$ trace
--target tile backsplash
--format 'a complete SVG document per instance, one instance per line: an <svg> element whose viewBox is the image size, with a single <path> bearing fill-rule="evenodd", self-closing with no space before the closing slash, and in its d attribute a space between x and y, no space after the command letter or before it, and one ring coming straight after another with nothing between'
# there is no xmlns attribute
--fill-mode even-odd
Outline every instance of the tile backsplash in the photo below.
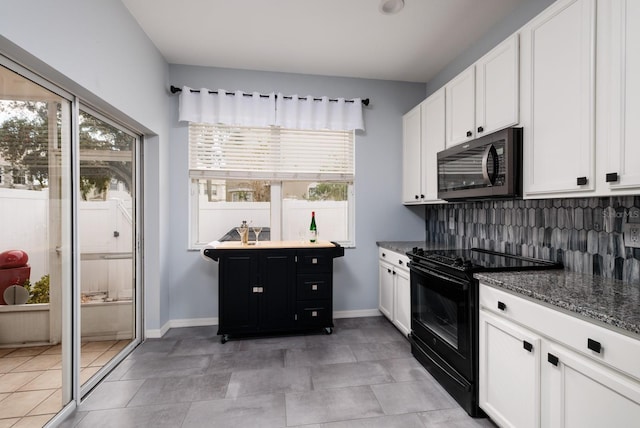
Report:
<svg viewBox="0 0 640 428"><path fill-rule="evenodd" d="M470 248L474 247L562 262L569 270L620 279L640 284L640 248L625 247L623 236L623 223L640 223L640 196L622 197L531 200L504 200L469 202L426 206L426 241L445 244L461 248Z"/></svg>

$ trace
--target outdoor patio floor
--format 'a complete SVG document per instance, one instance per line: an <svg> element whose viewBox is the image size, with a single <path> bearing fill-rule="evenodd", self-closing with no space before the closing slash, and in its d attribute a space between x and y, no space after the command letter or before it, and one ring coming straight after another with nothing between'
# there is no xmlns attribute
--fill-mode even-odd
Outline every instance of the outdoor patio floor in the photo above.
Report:
<svg viewBox="0 0 640 428"><path fill-rule="evenodd" d="M11 427L41 427L62 408L62 366L61 345L49 346L20 347L12 348L0 348L0 428ZM93 341L83 342L81 348L81 383L85 382L127 345L129 340Z"/></svg>

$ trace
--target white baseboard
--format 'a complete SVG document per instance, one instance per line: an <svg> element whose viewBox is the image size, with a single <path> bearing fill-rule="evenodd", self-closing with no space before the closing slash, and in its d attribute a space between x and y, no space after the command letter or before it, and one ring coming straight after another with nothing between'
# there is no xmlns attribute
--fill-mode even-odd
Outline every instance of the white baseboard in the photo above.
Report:
<svg viewBox="0 0 640 428"><path fill-rule="evenodd" d="M149 329L145 330L145 338L162 338L170 328L192 327L218 325L218 317L211 317L209 318L181 319L171 320L166 323L159 329ZM359 317L382 316L378 309L367 309L364 310L334 311L333 318L354 318Z"/></svg>
<svg viewBox="0 0 640 428"><path fill-rule="evenodd" d="M218 317L212 317L210 318L183 319L171 320L166 323L159 329L149 329L145 330L145 338L159 338L163 337L170 328L192 327L203 326L218 325Z"/></svg>
<svg viewBox="0 0 640 428"><path fill-rule="evenodd" d="M377 309L367 309L363 310L358 310L338 311L334 311L333 316L335 318L350 318L365 317L378 316L382 316L381 312Z"/></svg>

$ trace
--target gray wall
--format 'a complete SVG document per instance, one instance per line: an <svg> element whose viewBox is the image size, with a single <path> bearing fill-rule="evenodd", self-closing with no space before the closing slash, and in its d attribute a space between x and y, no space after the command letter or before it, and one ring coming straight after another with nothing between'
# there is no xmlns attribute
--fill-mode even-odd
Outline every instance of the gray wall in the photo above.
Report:
<svg viewBox="0 0 640 428"><path fill-rule="evenodd" d="M402 115L424 99L425 84L237 70L176 65L170 65L170 76L172 85L263 92L279 92L290 94L354 98L370 98L371 104L365 108L364 116L366 131L356 133L356 248L345 249L345 257L336 260L334 264L334 311L375 309L378 305L377 240L424 240L424 207L407 208L401 204L402 138ZM171 135L169 181L171 231L169 239L172 243L171 294L171 319L203 318L217 316L217 263L204 261L198 252L187 251L188 221L187 125L177 122L178 96L171 101Z"/></svg>
<svg viewBox="0 0 640 428"><path fill-rule="evenodd" d="M145 244L144 275L147 282L145 308L147 329L158 329L167 322L169 313L167 248L168 200L160 190L167 188L168 106L168 65L120 1L106 0L63 0L49 1L27 0L3 0L0 16L0 53L10 58L78 96L95 107L147 135L145 143Z"/></svg>
<svg viewBox="0 0 640 428"><path fill-rule="evenodd" d="M459 73L463 71L490 50L515 32L539 13L556 0L524 0L516 9L503 20L493 27L484 35L474 43L462 54L457 57L427 83L426 92L426 96L428 96L440 88Z"/></svg>

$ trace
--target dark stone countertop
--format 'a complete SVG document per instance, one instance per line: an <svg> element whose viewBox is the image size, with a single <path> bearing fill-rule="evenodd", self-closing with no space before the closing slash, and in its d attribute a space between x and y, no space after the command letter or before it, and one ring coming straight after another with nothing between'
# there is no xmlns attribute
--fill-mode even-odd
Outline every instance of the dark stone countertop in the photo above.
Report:
<svg viewBox="0 0 640 428"><path fill-rule="evenodd" d="M409 252L415 247L425 247L425 241L378 241L376 242L379 247L394 251L403 255L407 252Z"/></svg>
<svg viewBox="0 0 640 428"><path fill-rule="evenodd" d="M457 248L446 244L440 243L434 243L422 241L376 241L377 245L380 247L403 254L411 251L414 247L418 247L427 250L440 250L453 249Z"/></svg>
<svg viewBox="0 0 640 428"><path fill-rule="evenodd" d="M596 321L605 326L611 326L640 336L640 284L634 284L604 277L572 272L565 270L550 270L548 271L499 272L488 272L478 273L474 275L481 283L510 291L516 294L542 302L553 307L559 308L587 319Z"/></svg>

